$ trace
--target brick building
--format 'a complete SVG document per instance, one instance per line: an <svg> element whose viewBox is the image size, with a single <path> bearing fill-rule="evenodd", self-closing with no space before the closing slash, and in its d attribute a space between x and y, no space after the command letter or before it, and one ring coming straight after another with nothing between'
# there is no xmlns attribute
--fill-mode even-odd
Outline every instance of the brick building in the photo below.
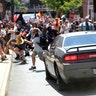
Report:
<svg viewBox="0 0 96 96"><path fill-rule="evenodd" d="M95 20L96 21L96 0L82 0L82 15L84 19L85 16L90 15L90 19ZM0 12L0 19L3 19L5 15L5 12L6 12L6 2L5 1L7 1L7 0L0 0L0 4L2 4L2 10L1 10L2 12ZM33 7L34 7L34 5L38 7L38 4L40 8L40 4L42 6L41 2L40 2L40 0L20 0L20 1L26 1L26 2L30 2L30 7L33 9L34 9ZM1 9L1 8L0 8ZM2 11L3 10L3 11ZM37 11L38 11L38 10Z"/></svg>
<svg viewBox="0 0 96 96"><path fill-rule="evenodd" d="M4 19L6 7L5 8L6 5L5 0L0 0L0 19Z"/></svg>
<svg viewBox="0 0 96 96"><path fill-rule="evenodd" d="M95 0L82 0L82 8L83 18L88 15L90 15L90 19L94 21L95 17L94 6L95 1L94 3Z"/></svg>

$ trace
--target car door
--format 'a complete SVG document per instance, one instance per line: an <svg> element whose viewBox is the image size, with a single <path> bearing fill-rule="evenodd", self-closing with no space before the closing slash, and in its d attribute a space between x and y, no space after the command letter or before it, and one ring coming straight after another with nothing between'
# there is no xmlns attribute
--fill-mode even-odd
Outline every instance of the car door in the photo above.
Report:
<svg viewBox="0 0 96 96"><path fill-rule="evenodd" d="M54 61L56 61L56 54L57 54L61 55L59 53L59 49L57 49L62 47L63 38L62 38L59 36L55 38L55 39L51 45L49 49L48 55L49 54L47 57L47 59L48 63L47 61L48 66L47 64L48 69L52 75L55 75L54 65Z"/></svg>
<svg viewBox="0 0 96 96"><path fill-rule="evenodd" d="M55 76L54 65L54 59L55 61L54 55L54 51L56 46L54 45L55 43L56 42L52 43L46 53L45 61L47 66L48 71L54 76Z"/></svg>
<svg viewBox="0 0 96 96"><path fill-rule="evenodd" d="M56 44L56 47L54 51L54 56L56 64L59 70L59 72L63 70L63 61L64 51L65 53L64 48L64 37L62 36L60 36L56 42L55 46Z"/></svg>

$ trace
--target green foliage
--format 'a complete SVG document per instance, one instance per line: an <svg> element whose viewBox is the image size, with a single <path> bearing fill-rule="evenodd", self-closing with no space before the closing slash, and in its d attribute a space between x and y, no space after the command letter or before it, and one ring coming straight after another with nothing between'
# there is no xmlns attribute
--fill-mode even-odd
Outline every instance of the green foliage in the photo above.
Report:
<svg viewBox="0 0 96 96"><path fill-rule="evenodd" d="M68 12L66 13L70 12L74 12L72 11L76 12L74 11L79 8L82 4L82 0L41 0L42 2L46 4L46 6L51 8L57 11L58 12L59 11L64 13Z"/></svg>
<svg viewBox="0 0 96 96"><path fill-rule="evenodd" d="M20 9L18 8L22 8L22 10L25 6L25 4L20 2L20 0L14 0L14 4L16 7L16 8Z"/></svg>
<svg viewBox="0 0 96 96"><path fill-rule="evenodd" d="M14 0L14 5L17 7L15 8L19 8L20 2L20 0Z"/></svg>
<svg viewBox="0 0 96 96"><path fill-rule="evenodd" d="M20 0L14 0L14 4L17 5L21 4L20 3Z"/></svg>

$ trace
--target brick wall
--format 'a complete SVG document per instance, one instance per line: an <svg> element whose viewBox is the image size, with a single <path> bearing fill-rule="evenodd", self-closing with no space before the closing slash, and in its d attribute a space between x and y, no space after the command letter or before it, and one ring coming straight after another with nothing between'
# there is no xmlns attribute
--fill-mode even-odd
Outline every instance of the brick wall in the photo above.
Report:
<svg viewBox="0 0 96 96"><path fill-rule="evenodd" d="M1 2L3 7L3 12L0 12L0 19L4 19L5 13L5 8L6 10L5 6L6 8L5 4L5 0L0 0L0 4Z"/></svg>
<svg viewBox="0 0 96 96"><path fill-rule="evenodd" d="M82 10L83 18L87 16L88 15L90 15L90 19L92 19L93 21L94 17L94 5L93 0L86 0L82 0ZM88 1L89 1L89 5L88 6ZM88 8L89 8L89 9L88 10Z"/></svg>

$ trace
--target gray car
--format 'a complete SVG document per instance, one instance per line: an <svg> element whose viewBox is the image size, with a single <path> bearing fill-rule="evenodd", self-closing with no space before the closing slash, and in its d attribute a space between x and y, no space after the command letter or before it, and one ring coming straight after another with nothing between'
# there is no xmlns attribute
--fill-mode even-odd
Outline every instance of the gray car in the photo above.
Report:
<svg viewBox="0 0 96 96"><path fill-rule="evenodd" d="M48 80L54 78L57 80L57 84L60 91L62 88L62 84L63 86L63 87L69 83L73 81L77 81L81 79L86 79L95 78L96 76L96 33L95 31L89 32L85 31L81 32L76 32L64 34L61 34L57 36L49 47L47 51L45 51L44 56L44 60L46 72L46 79Z"/></svg>

